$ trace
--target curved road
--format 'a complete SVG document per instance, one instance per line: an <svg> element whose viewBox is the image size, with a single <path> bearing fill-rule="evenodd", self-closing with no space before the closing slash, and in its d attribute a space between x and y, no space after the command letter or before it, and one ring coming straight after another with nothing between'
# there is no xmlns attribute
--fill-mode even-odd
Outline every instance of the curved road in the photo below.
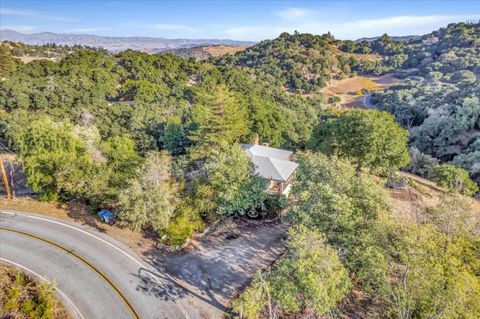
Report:
<svg viewBox="0 0 480 319"><path fill-rule="evenodd" d="M365 96L362 99L363 104L364 104L367 109L375 109L376 107L370 102L371 94L369 94Z"/></svg>
<svg viewBox="0 0 480 319"><path fill-rule="evenodd" d="M29 214L6 212L0 212L0 261L13 264L34 275L56 281L58 295L74 317L81 319L100 318L189 318L178 297L180 288L168 276L157 271L139 259L120 243L103 234L90 232L76 224Z"/></svg>

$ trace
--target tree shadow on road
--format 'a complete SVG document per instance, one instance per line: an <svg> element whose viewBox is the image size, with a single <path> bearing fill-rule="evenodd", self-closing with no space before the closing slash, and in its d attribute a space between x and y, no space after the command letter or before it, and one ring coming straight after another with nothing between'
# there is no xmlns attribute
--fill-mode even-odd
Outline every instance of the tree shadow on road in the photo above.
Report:
<svg viewBox="0 0 480 319"><path fill-rule="evenodd" d="M165 301L182 299L188 296L192 296L216 308L221 311L225 311L226 309L212 294L207 292L207 298L198 293L188 288L181 283L166 275L164 271L154 273L142 267L135 276L139 278L140 282L136 289L145 294L152 295Z"/></svg>
<svg viewBox="0 0 480 319"><path fill-rule="evenodd" d="M144 253L145 260L162 274L153 274L144 268L140 270L138 276L141 281L139 289L163 299L173 298L182 299L189 297L208 305L222 311L226 311L226 305L251 279L256 271L262 267L270 264L280 256L284 250L283 240L286 236L286 225L278 224L269 225L239 226L239 237L227 239L227 235L220 233L196 243L195 250L188 252L182 252L171 254L156 249L152 249ZM156 282L151 276L158 276L161 283Z"/></svg>
<svg viewBox="0 0 480 319"><path fill-rule="evenodd" d="M73 200L73 201L68 202L66 209L68 216L74 220L74 221L83 225L87 225L93 228L102 233L106 233L107 232L106 228L102 227L101 223L95 214L94 214L89 210L88 206L81 202Z"/></svg>

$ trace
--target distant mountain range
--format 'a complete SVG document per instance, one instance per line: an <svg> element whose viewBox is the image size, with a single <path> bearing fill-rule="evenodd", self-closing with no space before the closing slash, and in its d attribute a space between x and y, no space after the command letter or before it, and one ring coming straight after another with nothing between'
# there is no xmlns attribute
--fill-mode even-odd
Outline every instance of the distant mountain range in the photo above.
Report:
<svg viewBox="0 0 480 319"><path fill-rule="evenodd" d="M407 42L410 40L417 40L423 37L419 35L409 35L407 36L390 36L390 38L394 41L403 41ZM355 40L356 44L357 43L364 41L371 42L376 40L380 38L382 36L379 36L375 37L366 37Z"/></svg>
<svg viewBox="0 0 480 319"><path fill-rule="evenodd" d="M15 42L20 42L32 45L41 45L49 43L54 43L60 45L80 45L103 48L112 52L118 52L123 50L130 49L154 53L168 50L194 47L206 45L248 46L252 45L256 42L244 41L238 41L226 39L172 39L148 37L107 37L94 35L80 34L61 34L49 32L26 34L12 30L0 30L0 40L3 41L7 40Z"/></svg>

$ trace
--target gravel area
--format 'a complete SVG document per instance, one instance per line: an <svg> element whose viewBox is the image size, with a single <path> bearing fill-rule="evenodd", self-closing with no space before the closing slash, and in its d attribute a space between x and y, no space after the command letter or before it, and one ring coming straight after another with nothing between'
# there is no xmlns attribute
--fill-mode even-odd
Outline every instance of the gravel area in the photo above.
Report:
<svg viewBox="0 0 480 319"><path fill-rule="evenodd" d="M284 252L283 240L286 236L287 224L268 224L254 223L249 225L242 225L238 226L234 237L230 231L219 231L193 244L194 248L189 251L172 254L162 253L155 249L146 254L152 265L165 269L183 289L182 303L186 305L187 310L191 318L221 318L228 305L229 300L239 293L244 286L248 284L257 270L272 263Z"/></svg>

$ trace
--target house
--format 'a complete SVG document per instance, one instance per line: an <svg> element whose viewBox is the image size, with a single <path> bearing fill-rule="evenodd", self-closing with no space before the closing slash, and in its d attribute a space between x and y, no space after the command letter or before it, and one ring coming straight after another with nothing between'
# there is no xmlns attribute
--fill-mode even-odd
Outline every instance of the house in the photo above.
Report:
<svg viewBox="0 0 480 319"><path fill-rule="evenodd" d="M291 181L294 172L298 166L298 164L292 161L293 152L286 150L269 147L264 145L252 144L243 144L242 146L246 153L250 158L255 167L255 174L269 181L267 192L271 194L287 196L291 188Z"/></svg>

